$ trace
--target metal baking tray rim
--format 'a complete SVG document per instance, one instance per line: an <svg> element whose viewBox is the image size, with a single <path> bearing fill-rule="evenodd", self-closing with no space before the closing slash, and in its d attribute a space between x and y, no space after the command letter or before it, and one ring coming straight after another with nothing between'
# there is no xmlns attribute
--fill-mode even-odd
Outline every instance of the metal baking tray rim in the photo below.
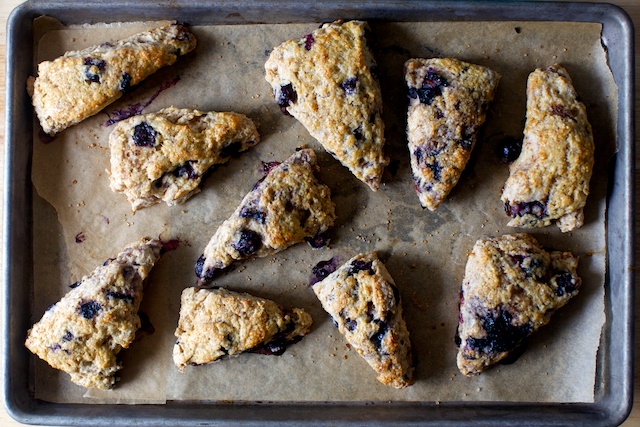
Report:
<svg viewBox="0 0 640 427"><path fill-rule="evenodd" d="M633 384L635 201L634 59L633 24L624 10L611 4L539 2L455 2L384 0L350 2L345 0L308 2L296 1L253 0L241 2L207 1L180 1L166 2L117 0L97 6L87 2L30 0L14 9L7 23L6 126L4 187L3 304L3 364L5 382L3 400L9 414L17 421L28 424L73 425L157 425L166 426L191 425L261 424L298 425L303 422L316 425L339 423L345 425L382 425L402 423L408 425L517 425L525 420L541 425L575 424L618 425L627 418L633 402ZM283 403L261 402L225 404L198 402L168 402L164 405L126 405L56 404L35 399L29 387L27 374L29 355L23 345L24 333L29 327L29 301L32 291L32 219L31 146L22 141L32 141L32 108L25 90L25 77L34 74L32 29L34 19L45 14L70 24L118 21L173 19L194 24L220 24L296 22L322 22L338 19L376 19L403 21L502 21L566 21L599 22L603 24L603 40L618 89L618 152L611 162L607 203L607 250L616 257L608 257L605 298L607 321L604 327L600 347L597 380L602 385L596 392L595 403L555 404L492 402L401 402L374 403L352 402Z"/></svg>

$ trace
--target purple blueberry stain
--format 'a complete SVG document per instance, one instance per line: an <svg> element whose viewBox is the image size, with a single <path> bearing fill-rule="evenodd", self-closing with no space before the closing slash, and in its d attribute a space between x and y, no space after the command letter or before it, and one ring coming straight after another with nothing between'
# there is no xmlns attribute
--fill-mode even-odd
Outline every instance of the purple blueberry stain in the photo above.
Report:
<svg viewBox="0 0 640 427"><path fill-rule="evenodd" d="M266 177L273 169L281 164L281 162L273 161L271 162L262 162L262 170Z"/></svg>
<svg viewBox="0 0 640 427"><path fill-rule="evenodd" d="M340 85L346 95L352 95L356 92L358 80L357 77L350 77L341 83Z"/></svg>
<svg viewBox="0 0 640 427"><path fill-rule="evenodd" d="M169 240L166 241L162 240L161 241L161 254L172 251L176 250L180 247L181 243L186 243L188 247L189 246L190 246L187 242L183 242L179 239L173 239Z"/></svg>
<svg viewBox="0 0 640 427"><path fill-rule="evenodd" d="M153 127L146 122L141 122L134 127L133 141L136 146L143 147L154 147L155 145L157 133Z"/></svg>
<svg viewBox="0 0 640 427"><path fill-rule="evenodd" d="M175 78L165 81L160 87L144 104L138 103L134 103L123 109L116 109L106 113L109 118L104 124L105 128L118 122L140 114L147 107L158 97L160 93L169 88L176 85L181 78L178 76ZM124 72L123 74L123 80L124 78Z"/></svg>
<svg viewBox="0 0 640 427"><path fill-rule="evenodd" d="M311 273L312 274L310 280L309 285L313 285L323 280L337 269L339 260L339 259L336 255L329 260L319 262L312 268Z"/></svg>
<svg viewBox="0 0 640 427"><path fill-rule="evenodd" d="M273 169L282 163L275 161L272 162L262 162L262 171L264 175L264 176L255 183L252 189L252 191L257 189L271 171Z"/></svg>
<svg viewBox="0 0 640 427"><path fill-rule="evenodd" d="M253 254L259 250L262 245L262 238L257 232L243 228L240 232L236 242L232 245L234 249L238 251L241 256L247 256Z"/></svg>
<svg viewBox="0 0 640 427"><path fill-rule="evenodd" d="M105 122L104 126L108 127L118 122L140 114L141 114L145 106L139 103L134 103L123 109L112 110L111 112L107 112L109 119Z"/></svg>
<svg viewBox="0 0 640 427"><path fill-rule="evenodd" d="M281 86L276 90L274 94L277 103L280 107L282 112L286 115L290 115L286 108L297 101L297 93L292 84L290 83Z"/></svg>
<svg viewBox="0 0 640 427"><path fill-rule="evenodd" d="M94 301L90 301L84 303L80 305L80 312L82 316L86 319L91 319L95 317L102 308L102 307L98 302Z"/></svg>
<svg viewBox="0 0 640 427"><path fill-rule="evenodd" d="M68 330L67 330L61 340L63 341L61 342L68 342L74 339L75 338L72 332Z"/></svg>
<svg viewBox="0 0 640 427"><path fill-rule="evenodd" d="M77 243L81 243L85 241L86 239L86 237L83 232L80 232L76 234L75 238L75 242Z"/></svg>

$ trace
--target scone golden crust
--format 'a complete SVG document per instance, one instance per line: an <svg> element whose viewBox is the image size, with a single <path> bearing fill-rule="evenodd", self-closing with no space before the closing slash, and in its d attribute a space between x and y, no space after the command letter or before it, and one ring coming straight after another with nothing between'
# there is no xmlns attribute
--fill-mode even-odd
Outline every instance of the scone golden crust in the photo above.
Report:
<svg viewBox="0 0 640 427"><path fill-rule="evenodd" d="M477 132L484 122L489 103L493 100L500 77L498 73L488 68L449 58L438 58L434 59L410 59L405 64L405 78L408 89L409 99L407 133L414 183L421 205L433 211L439 206L457 183L469 159L476 140Z"/></svg>
<svg viewBox="0 0 640 427"><path fill-rule="evenodd" d="M43 130L48 134L53 135L97 113L120 97L131 86L136 85L162 67L175 63L178 57L192 51L196 45L196 39L184 25L171 25L138 34L114 43L105 43L78 51L71 51L52 61L44 61L38 65L38 76L27 84L32 84L32 102Z"/></svg>
<svg viewBox="0 0 640 427"><path fill-rule="evenodd" d="M343 23L338 22L328 24L299 40L290 40L273 49L265 65L266 79L272 86L276 100L285 114L290 114L300 121L314 138L357 177L375 191L379 188L384 167L389 163L383 152L384 138L384 125L382 119L382 100L379 86L370 69L376 64L366 44L365 33L369 26L364 22L354 21Z"/></svg>
<svg viewBox="0 0 640 427"><path fill-rule="evenodd" d="M346 339L378 374L377 379L384 384L397 388L403 388L412 385L414 381L411 348L408 331L402 313L400 295L392 278L374 251L355 256L321 281L313 284L313 289L323 306Z"/></svg>
<svg viewBox="0 0 640 427"><path fill-rule="evenodd" d="M256 297L246 293L239 293L221 289L205 289L187 288L182 292L179 323L175 333L177 340L173 350L173 361L182 372L187 365L195 366L213 362L226 356L233 356L248 351L264 354L282 355L288 345L298 341L309 332L312 324L312 317L302 309L296 308L287 310L271 300Z"/></svg>
<svg viewBox="0 0 640 427"><path fill-rule="evenodd" d="M143 295L143 282L160 256L161 244L158 240L143 239L139 242L128 245L115 259L110 259L73 285L73 289L58 302L47 309L42 318L29 331L25 344L28 349L53 367L69 374L72 382L87 388L111 389L116 383L115 373L122 367L115 358L122 348L128 348L140 326L140 320L137 314Z"/></svg>
<svg viewBox="0 0 640 427"><path fill-rule="evenodd" d="M242 114L230 112L204 112L196 110L169 107L155 113L136 116L118 123L110 135L111 165L110 186L113 191L124 193L131 204L133 211L164 201L169 205L181 204L198 192L201 178L211 166L224 163L232 156L246 150L260 141L260 137L253 122Z"/></svg>
<svg viewBox="0 0 640 427"><path fill-rule="evenodd" d="M589 185L594 163L594 145L591 127L587 119L585 107L578 99L567 70L556 64L544 70L538 69L529 75L527 86L527 113L522 150L519 156L510 166L510 175L503 190L502 199L507 214L513 218L507 225L515 227L544 227L555 221L563 232L570 231L583 225L584 219L583 209L589 192Z"/></svg>
<svg viewBox="0 0 640 427"><path fill-rule="evenodd" d="M577 294L581 285L581 280L577 275L578 257L568 252L546 252L531 235L515 234L477 241L468 259L460 296L460 319L458 328L459 346L457 365L463 374L469 376L478 374L506 357L531 334L550 321L551 315Z"/></svg>
<svg viewBox="0 0 640 427"><path fill-rule="evenodd" d="M330 189L318 181L314 174L316 167L316 156L312 149L301 149L280 164L272 168L263 180L259 181L245 197L232 215L216 231L196 264L195 270L199 286L210 282L217 270L225 269L235 261L243 260L253 256L262 257L276 253L304 240L323 235L333 224L335 219L335 206L330 197Z"/></svg>

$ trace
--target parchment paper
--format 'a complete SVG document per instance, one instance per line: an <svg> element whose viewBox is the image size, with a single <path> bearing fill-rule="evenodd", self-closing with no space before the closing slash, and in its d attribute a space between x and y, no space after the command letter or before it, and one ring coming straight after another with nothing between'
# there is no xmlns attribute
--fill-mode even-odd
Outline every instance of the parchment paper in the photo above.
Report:
<svg viewBox="0 0 640 427"><path fill-rule="evenodd" d="M217 111L238 111L251 117L258 125L263 142L217 169L202 185L202 192L181 206L156 205L132 215L126 197L109 191L108 115L103 112L66 131L47 144L36 136L33 145L35 291L33 322L79 278L119 252L124 245L146 235L181 241L177 250L165 254L149 277L141 310L147 314L156 330L120 353L124 365L116 389L107 392L85 391L39 360L35 360L35 396L45 400L63 402L161 403L166 400L239 401L482 401L593 402L596 358L604 315L606 161L614 151L617 94L600 39L601 25L585 23L471 22L441 23L372 23L384 102L387 143L385 150L392 160L384 175L382 188L375 194L327 154L296 120L282 115L264 78L264 63L271 49L284 41L312 32L319 24L213 26L192 28L198 39L198 48L171 67L162 69L105 111L147 101L164 82L179 76L179 83L160 94L144 112L152 112L171 105ZM526 76L537 67L546 67L556 61L566 66L588 110L596 141L596 164L583 228L563 236L556 227L528 230L547 247L579 253L583 290L569 305L555 314L550 324L530 339L525 353L512 365L501 365L474 378L463 377L455 366L458 294L468 253L477 239L524 230L509 228L499 197L509 169L496 157L496 148L504 136L521 137L525 116ZM301 144L317 149L322 180L330 186L338 217L329 246L317 251L302 243L274 256L245 262L216 281L218 285L272 299L285 306L306 308L316 322L310 334L279 357L246 354L206 366L190 367L181 375L171 360L181 290L195 283L194 265L212 234L262 175L261 161L283 161ZM456 188L435 213L421 209L412 185L405 132L407 102L401 66L410 57L451 56L490 67L502 74L499 90L470 162ZM399 391L376 382L375 374L339 334L307 284L313 264L337 255L343 262L360 251L378 250L400 289L416 362L416 385ZM37 62L54 58L66 51L121 38L158 24L129 24L49 30L39 42Z"/></svg>

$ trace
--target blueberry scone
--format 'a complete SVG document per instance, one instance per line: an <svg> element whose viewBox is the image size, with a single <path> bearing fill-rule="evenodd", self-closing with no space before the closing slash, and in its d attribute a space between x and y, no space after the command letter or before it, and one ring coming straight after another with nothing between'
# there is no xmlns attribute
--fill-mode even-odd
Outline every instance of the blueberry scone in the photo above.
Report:
<svg viewBox="0 0 640 427"><path fill-rule="evenodd" d="M110 186L113 191L124 193L131 204L133 211L164 201L170 206L182 203L198 192L201 179L211 166L225 163L232 156L246 150L260 141L260 137L253 122L242 114L230 112L204 112L196 110L169 107L152 114L138 115L118 123L110 135L111 165Z"/></svg>
<svg viewBox="0 0 640 427"><path fill-rule="evenodd" d="M48 134L53 135L97 113L120 97L131 86L136 85L162 67L175 63L178 57L192 51L196 45L196 38L184 25L170 25L132 36L114 43L108 42L78 51L71 51L52 61L44 61L38 65L38 77L28 80L28 88L32 95L32 102L43 130Z"/></svg>
<svg viewBox="0 0 640 427"><path fill-rule="evenodd" d="M383 152L384 138L384 125L382 119L382 100L379 85L371 71L375 68L375 61L366 44L365 32L369 29L367 23L358 21L342 22L338 21L324 26L299 40L290 40L273 49L265 65L266 79L272 87L276 101L284 113L293 116L302 123L312 136L320 142L326 150L348 168L358 178L375 191L379 188L384 167L389 163Z"/></svg>
<svg viewBox="0 0 640 427"><path fill-rule="evenodd" d="M391 276L374 251L355 256L327 277L312 285L313 289L323 306L346 339L378 374L377 379L384 384L397 388L403 388L413 384L413 367L409 335L403 316L400 295Z"/></svg>
<svg viewBox="0 0 640 427"><path fill-rule="evenodd" d="M556 221L561 231L567 232L584 225L583 211L589 191L589 185L594 163L594 144L591 127L587 119L585 107L579 100L567 70L556 64L544 70L539 68L529 75L527 86L527 113L522 150L519 156L510 166L510 175L505 184L502 196L506 213L512 218L507 225L515 227L544 227Z"/></svg>
<svg viewBox="0 0 640 427"><path fill-rule="evenodd" d="M479 129L485 121L489 103L493 100L500 77L498 73L488 68L449 58L437 58L433 59L410 59L405 64L405 76L409 98L407 133L414 183L421 205L433 211L441 204L456 184L470 157Z"/></svg>
<svg viewBox="0 0 640 427"><path fill-rule="evenodd" d="M316 158L313 149L300 149L282 163L272 168L268 173L244 198L233 214L216 231L196 264L195 269L199 285L206 284L212 280L216 271L225 269L235 261L243 260L253 256L262 257L279 252L306 239L313 243L315 237L321 236L333 225L335 218L335 206L330 197L330 189L315 178Z"/></svg>
<svg viewBox="0 0 640 427"><path fill-rule="evenodd" d="M177 340L173 350L173 361L182 372L187 365L195 366L210 363L227 356L233 356L245 352L278 355L283 354L288 345L295 343L310 331L312 320L311 316L301 308L287 310L271 300L256 297L249 294L229 291L221 288L215 289L205 289L187 288L182 292L179 322L175 334Z"/></svg>
<svg viewBox="0 0 640 427"><path fill-rule="evenodd" d="M116 379L115 374L122 367L116 358L121 349L128 348L141 324L138 311L143 295L143 282L160 256L161 244L159 240L143 239L139 242L128 245L116 258L110 259L91 273L72 285L72 289L58 302L48 308L41 319L29 331L25 344L28 349L53 367L69 374L72 382L88 388L109 389L115 385Z"/></svg>
<svg viewBox="0 0 640 427"><path fill-rule="evenodd" d="M457 364L460 371L467 376L475 375L502 360L521 345L527 337L549 322L551 315L577 294L581 285L581 280L577 275L578 257L568 252L546 252L532 236L525 234L515 234L477 241L467 261L465 275L460 294L460 313L457 340L459 345Z"/></svg>

